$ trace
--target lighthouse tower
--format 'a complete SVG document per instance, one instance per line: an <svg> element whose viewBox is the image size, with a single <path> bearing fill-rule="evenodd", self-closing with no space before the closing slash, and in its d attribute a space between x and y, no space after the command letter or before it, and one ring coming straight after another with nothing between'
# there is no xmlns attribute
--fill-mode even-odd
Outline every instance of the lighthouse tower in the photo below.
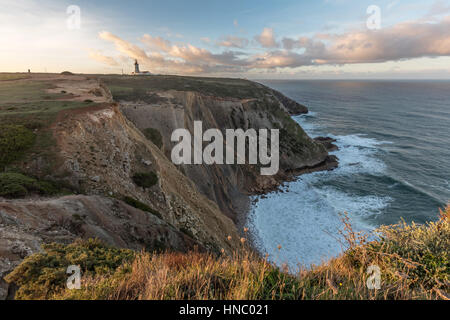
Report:
<svg viewBox="0 0 450 320"><path fill-rule="evenodd" d="M135 61L135 74L139 74L140 73L139 66L137 59Z"/></svg>

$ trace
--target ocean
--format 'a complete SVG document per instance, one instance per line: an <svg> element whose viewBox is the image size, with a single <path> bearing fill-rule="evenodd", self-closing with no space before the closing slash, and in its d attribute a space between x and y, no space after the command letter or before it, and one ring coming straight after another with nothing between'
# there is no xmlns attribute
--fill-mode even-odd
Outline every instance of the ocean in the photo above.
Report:
<svg viewBox="0 0 450 320"><path fill-rule="evenodd" d="M339 168L329 172L319 172L300 176L299 180L288 183L282 192L274 192L264 197L255 197L258 201L251 207L247 223L253 236L255 244L261 253L269 255L269 259L279 265L287 264L293 271L300 265L307 267L313 264L318 264L340 254L345 248L345 244L338 231L343 229L342 213L347 212L355 230L369 232L379 226L397 223L403 219L407 222L423 223L438 219L438 210L450 202L450 81L372 81L336 80L290 81L273 80L260 82L307 106L310 114L293 117L311 137L328 136L336 139L340 151L333 152L340 160Z"/></svg>

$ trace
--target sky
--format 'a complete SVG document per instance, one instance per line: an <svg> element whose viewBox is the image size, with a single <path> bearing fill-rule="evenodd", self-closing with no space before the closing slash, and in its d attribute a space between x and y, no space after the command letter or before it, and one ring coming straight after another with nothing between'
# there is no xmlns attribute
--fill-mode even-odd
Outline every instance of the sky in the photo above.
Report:
<svg viewBox="0 0 450 320"><path fill-rule="evenodd" d="M0 72L59 72L67 70L78 73L131 73L135 58L139 61L141 69L157 74L169 74L234 77L259 79L450 79L450 0L390 0L382 1L368 0L318 0L312 1L290 0L230 0L226 1L206 0L169 0L159 1L131 0L125 1L107 0L0 0Z"/></svg>

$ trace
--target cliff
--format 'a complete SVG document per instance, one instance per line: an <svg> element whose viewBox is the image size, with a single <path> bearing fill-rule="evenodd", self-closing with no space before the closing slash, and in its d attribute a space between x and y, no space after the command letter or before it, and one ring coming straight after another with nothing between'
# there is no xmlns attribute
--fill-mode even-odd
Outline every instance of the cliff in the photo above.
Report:
<svg viewBox="0 0 450 320"><path fill-rule="evenodd" d="M150 130L162 137L161 149L168 159L174 145L170 140L172 132L179 128L185 128L194 136L193 122L200 119L203 124L203 130L214 128L220 129L225 137L225 129L280 129L280 170L276 176L261 176L258 165L182 165L177 168L194 182L200 192L218 204L220 208L226 215L235 220L245 201L246 195L266 192L274 189L282 182L304 172L333 168L336 164L335 159L329 157L325 148L320 144L310 139L302 129L289 115L309 112L307 108L284 96L280 93L257 83L245 80L233 79L185 78L166 76L157 76L144 78L124 77L101 77L106 85L110 88L115 100L120 104L120 110L138 128L143 132Z"/></svg>
<svg viewBox="0 0 450 320"><path fill-rule="evenodd" d="M304 107L275 91L259 84L244 80L152 76L146 77L48 75L32 75L25 79L0 83L0 89L12 94L1 99L0 118L4 127L0 148L12 156L0 160L0 165L5 172L0 175L0 199L0 277L6 275L25 257L38 251L42 243L55 242L68 243L77 238L98 238L113 246L134 249L187 251L196 248L218 254L222 251L231 254L239 245L239 233L236 227L237 213L244 209L249 194L262 193L277 187L283 181L303 172L331 168L336 165L335 159L329 157L323 145L310 139L288 115L308 111ZM275 176L259 176L259 167L252 165L188 165L176 166L170 161L171 134L174 129L185 128L192 132L193 120L203 120L204 130L211 128L227 129L272 128L280 129L280 172ZM0 282L4 288L3 297L7 294L8 289L4 282ZM12 131L22 137L11 136Z"/></svg>

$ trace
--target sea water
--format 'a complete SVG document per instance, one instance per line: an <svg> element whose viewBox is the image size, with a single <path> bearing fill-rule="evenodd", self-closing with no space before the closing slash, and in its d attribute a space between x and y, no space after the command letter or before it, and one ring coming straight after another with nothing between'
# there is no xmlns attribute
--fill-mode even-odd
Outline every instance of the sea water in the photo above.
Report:
<svg viewBox="0 0 450 320"><path fill-rule="evenodd" d="M336 139L339 151L331 152L339 158L339 168L329 172L318 172L300 176L298 180L287 184L283 192L275 192L263 197L258 197L249 214L247 223L252 233L255 244L260 251L268 254L270 260L280 265L286 264L294 271L299 265L308 266L319 263L339 254L345 249L345 242L338 230L343 230L342 213L347 212L355 230L369 232L380 225L393 224L401 221L423 223L437 219L439 209L450 201L450 81L316 81L261 81L262 83L280 91L291 98L309 107L310 114L293 117L311 137L326 136Z"/></svg>

